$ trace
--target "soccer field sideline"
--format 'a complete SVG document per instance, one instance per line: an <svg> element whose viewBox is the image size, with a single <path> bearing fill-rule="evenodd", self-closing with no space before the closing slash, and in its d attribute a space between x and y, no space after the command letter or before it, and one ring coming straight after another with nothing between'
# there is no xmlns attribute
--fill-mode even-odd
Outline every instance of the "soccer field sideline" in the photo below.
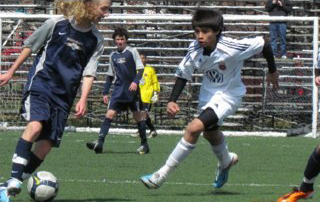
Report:
<svg viewBox="0 0 321 202"><path fill-rule="evenodd" d="M286 137L288 133L284 132L270 132L266 131L262 132L256 131L257 132L241 131L223 131L224 135L226 136L237 137L248 136L269 137ZM90 133L95 133L99 134L100 128L78 127L70 126L65 128L65 132L69 132ZM137 132L137 129L132 129L114 128L110 128L109 132L113 134L122 135L129 135ZM182 135L184 134L184 130L167 130L161 129L156 132L160 135ZM19 131L23 131L25 127L22 126L20 127L15 126L9 127L5 125L0 125L0 130ZM312 137L312 133L307 133L309 134L303 135L306 137Z"/></svg>

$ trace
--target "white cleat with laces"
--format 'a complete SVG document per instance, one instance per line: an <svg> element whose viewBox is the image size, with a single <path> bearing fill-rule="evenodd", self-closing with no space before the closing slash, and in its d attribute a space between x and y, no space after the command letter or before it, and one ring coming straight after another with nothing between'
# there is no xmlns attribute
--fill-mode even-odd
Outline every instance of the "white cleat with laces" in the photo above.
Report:
<svg viewBox="0 0 321 202"><path fill-rule="evenodd" d="M149 174L151 175L146 175L141 177L141 180L147 188L152 189L156 189L160 187L162 185L166 178L165 176L161 176L160 174L156 172L157 173Z"/></svg>

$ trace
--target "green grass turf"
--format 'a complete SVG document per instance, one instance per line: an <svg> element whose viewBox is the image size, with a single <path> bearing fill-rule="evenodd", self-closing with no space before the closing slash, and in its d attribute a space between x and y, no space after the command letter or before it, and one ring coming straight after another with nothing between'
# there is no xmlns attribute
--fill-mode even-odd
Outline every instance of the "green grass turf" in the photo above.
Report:
<svg viewBox="0 0 321 202"><path fill-rule="evenodd" d="M156 190L148 190L140 181L140 176L157 170L165 161L181 137L177 136L159 136L150 140L151 153L147 155L139 155L135 153L139 145L139 139L124 135L109 135L106 140L104 154L96 155L85 147L86 142L97 138L97 134L79 133L65 133L60 149L53 149L39 170L49 171L58 177L60 185L59 193L55 201L64 202L130 202L134 201L145 202L265 202L276 201L278 197L290 191L293 186L300 184L306 163L315 146L319 143L319 139L295 138L238 137L227 137L230 150L236 152L239 156L239 163L231 170L228 183L222 189L216 190L212 187L217 161L204 138L200 138L197 147L192 153L165 182L162 187ZM11 158L21 132L0 132L0 176L2 182L8 178L11 168ZM12 201L30 201L24 186L22 193ZM320 201L319 177L315 185L316 192L314 198L308 201Z"/></svg>

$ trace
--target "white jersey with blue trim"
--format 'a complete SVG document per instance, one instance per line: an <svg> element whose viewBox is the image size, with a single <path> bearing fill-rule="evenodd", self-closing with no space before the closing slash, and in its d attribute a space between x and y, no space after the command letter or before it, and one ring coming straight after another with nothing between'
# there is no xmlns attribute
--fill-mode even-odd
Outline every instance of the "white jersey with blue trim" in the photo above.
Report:
<svg viewBox="0 0 321 202"><path fill-rule="evenodd" d="M244 38L240 40L227 37L221 36L218 41L216 49L208 56L203 54L204 50L196 40L191 43L187 54L179 65L176 72L176 77L185 78L183 79L192 80L192 74L196 71L203 73L203 79L199 97L200 102L207 102L218 92L222 92L227 95L234 96L245 96L246 90L241 78L241 70L244 60L263 51L264 41L263 37Z"/></svg>

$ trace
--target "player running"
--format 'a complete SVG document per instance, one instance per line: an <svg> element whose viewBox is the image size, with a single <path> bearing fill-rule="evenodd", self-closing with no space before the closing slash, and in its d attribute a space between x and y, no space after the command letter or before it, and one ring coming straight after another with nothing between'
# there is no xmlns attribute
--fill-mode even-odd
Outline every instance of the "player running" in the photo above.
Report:
<svg viewBox="0 0 321 202"><path fill-rule="evenodd" d="M28 123L21 137L18 141L15 152L12 159L12 167L11 178L5 183L0 186L0 202L10 202L9 197L17 195L21 190L22 182L40 166L53 147L59 147L63 134L66 122L82 79L83 79L82 90L81 96L75 107L76 112L75 115L79 118L85 114L88 95L96 74L97 62L104 50L103 38L95 26L102 18L106 16L111 5L111 0L94 0L82 1L57 1L55 6L65 15L61 17L56 17L48 20L25 41L23 50L8 72L0 76L0 86L5 85L12 77L14 73L32 53L37 53L35 60L29 72L28 80L23 94L22 107L22 115Z"/></svg>
<svg viewBox="0 0 321 202"><path fill-rule="evenodd" d="M197 70L203 73L203 79L199 97L199 103L200 115L189 123L182 138L169 156L165 164L157 171L149 175L142 176L141 180L147 188L159 188L169 175L192 151L196 146L197 141L202 131L204 137L208 140L214 153L218 159L217 174L213 186L217 188L221 187L227 182L229 170L238 162L238 154L230 152L223 134L219 129L222 124L224 119L235 112L241 104L242 97L246 94L246 90L241 78L241 70L244 60L249 58L254 55L262 52L267 61L269 72L267 76L267 80L268 84L272 83L274 89L278 89L278 79L279 75L275 65L273 54L270 44L261 37L246 38L239 40L222 36L223 22L223 16L219 11L202 9L196 11L192 19L192 24L196 38L196 40L190 44L189 49L187 54L178 67L176 74L177 78L171 94L167 108L168 115L173 118L180 110L179 105L176 103L187 81L192 79L192 74Z"/></svg>

